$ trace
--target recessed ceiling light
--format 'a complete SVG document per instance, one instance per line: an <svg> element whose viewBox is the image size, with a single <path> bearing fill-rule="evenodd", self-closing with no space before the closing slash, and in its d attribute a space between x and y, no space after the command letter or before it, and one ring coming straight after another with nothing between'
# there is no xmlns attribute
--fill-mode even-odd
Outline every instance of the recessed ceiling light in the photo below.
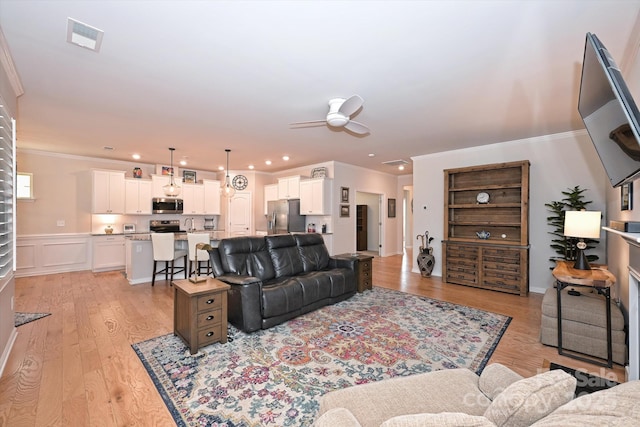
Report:
<svg viewBox="0 0 640 427"><path fill-rule="evenodd" d="M220 166L219 165L218 170L223 171L224 170L224 166Z"/></svg>
<svg viewBox="0 0 640 427"><path fill-rule="evenodd" d="M400 170L404 170L406 168L402 165L401 165L397 168Z"/></svg>
<svg viewBox="0 0 640 427"><path fill-rule="evenodd" d="M281 158L285 161L288 161L290 159L289 156L286 155Z"/></svg>
<svg viewBox="0 0 640 427"><path fill-rule="evenodd" d="M104 31L75 20L71 18L68 18L67 35L67 42L98 52L100 49L104 33Z"/></svg>
<svg viewBox="0 0 640 427"><path fill-rule="evenodd" d="M368 156L371 157L375 157L375 154L373 153L369 153Z"/></svg>
<svg viewBox="0 0 640 427"><path fill-rule="evenodd" d="M133 154L132 157L133 159L138 160L142 157L138 154Z"/></svg>
<svg viewBox="0 0 640 427"><path fill-rule="evenodd" d="M187 161L186 160L182 160L178 163L181 163L179 164L183 166L187 165Z"/></svg>
<svg viewBox="0 0 640 427"><path fill-rule="evenodd" d="M254 168L254 165L250 165L247 167L251 170L255 169Z"/></svg>
<svg viewBox="0 0 640 427"><path fill-rule="evenodd" d="M266 160L265 163L266 165L270 165L273 163L269 160Z"/></svg>

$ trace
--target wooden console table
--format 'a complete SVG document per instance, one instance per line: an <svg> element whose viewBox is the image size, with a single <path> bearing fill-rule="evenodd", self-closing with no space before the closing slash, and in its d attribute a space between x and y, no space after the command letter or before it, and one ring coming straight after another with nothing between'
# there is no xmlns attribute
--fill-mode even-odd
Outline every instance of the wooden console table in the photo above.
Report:
<svg viewBox="0 0 640 427"><path fill-rule="evenodd" d="M193 283L188 280L178 280L173 282L174 288L174 334L182 338L189 348L191 354L195 354L200 347L216 342L227 343L227 292L230 286L214 278L208 278L206 282Z"/></svg>
<svg viewBox="0 0 640 427"><path fill-rule="evenodd" d="M616 282L615 276L604 267L593 268L590 270L580 270L572 268L574 263L567 261L556 261L556 266L552 273L557 283L557 310L558 354L563 355L591 363L599 364L611 368L613 359L612 342L611 309L610 287ZM561 291L568 286L589 287L594 288L598 294L605 296L606 311L607 351L607 363L605 364L586 358L576 355L564 352L562 346L562 332Z"/></svg>

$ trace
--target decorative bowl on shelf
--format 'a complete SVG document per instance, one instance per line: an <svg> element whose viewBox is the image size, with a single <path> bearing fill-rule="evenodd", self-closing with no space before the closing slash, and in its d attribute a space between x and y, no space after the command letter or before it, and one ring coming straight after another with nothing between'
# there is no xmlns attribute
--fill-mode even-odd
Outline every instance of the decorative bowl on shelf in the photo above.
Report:
<svg viewBox="0 0 640 427"><path fill-rule="evenodd" d="M477 237L480 239L486 240L487 239L490 237L490 232L483 230L482 231L476 232Z"/></svg>

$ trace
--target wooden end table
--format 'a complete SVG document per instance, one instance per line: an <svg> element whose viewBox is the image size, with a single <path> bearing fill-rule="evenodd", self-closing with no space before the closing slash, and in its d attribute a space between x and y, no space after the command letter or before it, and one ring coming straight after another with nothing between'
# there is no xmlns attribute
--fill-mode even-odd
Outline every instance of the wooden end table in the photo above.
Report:
<svg viewBox="0 0 640 427"><path fill-rule="evenodd" d="M595 267L590 270L579 270L573 268L574 261L556 261L556 266L552 273L557 283L557 310L558 354L570 357L587 362L612 368L612 358L611 304L610 287L614 284L616 280L614 275L603 266ZM563 352L562 343L561 291L568 286L590 287L595 289L597 293L605 297L606 309L607 353L607 363L605 364L594 360L569 353Z"/></svg>
<svg viewBox="0 0 640 427"><path fill-rule="evenodd" d="M189 348L191 354L195 354L200 347L216 342L227 343L227 292L230 286L214 278L207 278L206 282L194 283L188 280L178 280L173 282L174 288L174 334L180 337Z"/></svg>

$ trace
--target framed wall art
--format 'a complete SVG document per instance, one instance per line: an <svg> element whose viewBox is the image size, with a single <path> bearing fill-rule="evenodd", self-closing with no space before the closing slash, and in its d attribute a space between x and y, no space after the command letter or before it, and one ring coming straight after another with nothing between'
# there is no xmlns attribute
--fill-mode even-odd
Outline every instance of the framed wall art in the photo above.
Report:
<svg viewBox="0 0 640 427"><path fill-rule="evenodd" d="M188 170L183 170L183 179L184 183L196 183L196 171Z"/></svg>
<svg viewBox="0 0 640 427"><path fill-rule="evenodd" d="M351 216L350 215L350 205L341 205L340 208L340 217L344 217L343 218Z"/></svg>
<svg viewBox="0 0 640 427"><path fill-rule="evenodd" d="M349 203L349 188L347 187L341 187L341 191L340 202L343 203Z"/></svg>
<svg viewBox="0 0 640 427"><path fill-rule="evenodd" d="M621 210L632 210L633 183L628 183L621 186Z"/></svg>
<svg viewBox="0 0 640 427"><path fill-rule="evenodd" d="M388 218L395 218L396 216L396 199L389 198L388 201Z"/></svg>

